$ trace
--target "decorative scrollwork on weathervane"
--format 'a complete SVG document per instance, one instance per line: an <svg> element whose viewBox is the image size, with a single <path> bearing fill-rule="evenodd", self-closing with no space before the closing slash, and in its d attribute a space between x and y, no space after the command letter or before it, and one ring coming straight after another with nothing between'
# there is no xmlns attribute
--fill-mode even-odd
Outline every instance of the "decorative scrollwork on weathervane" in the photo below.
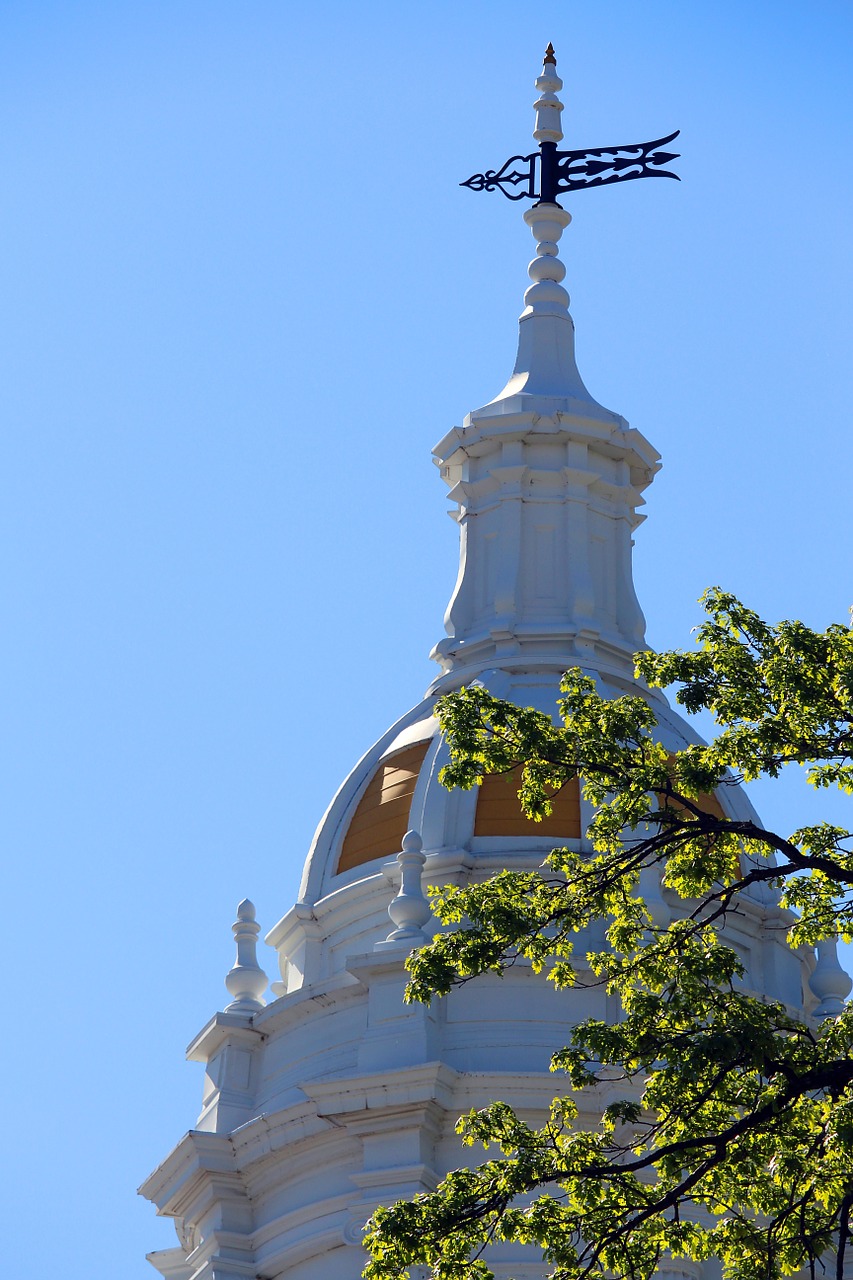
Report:
<svg viewBox="0 0 853 1280"><path fill-rule="evenodd" d="M492 191L498 189L509 199L536 198L535 184L537 153L526 156L513 156L497 171L488 169L485 173L473 175L466 181L459 184L475 191ZM508 187L519 187L522 182L527 185L517 190L509 190ZM519 169L511 168L517 162L526 167Z"/></svg>
<svg viewBox="0 0 853 1280"><path fill-rule="evenodd" d="M678 175L664 167L680 155L663 149L679 135L680 130L647 143L583 150L557 151L557 140L563 139L558 120L562 105L552 92L545 92L537 104L537 136L540 141L539 151L526 156L514 155L499 169L473 175L459 185L475 191L501 191L509 200L534 199L541 203L556 203L560 194L647 177L661 177L679 180ZM561 87L562 82L556 77L556 59L550 43L546 52L542 78L536 83L542 88Z"/></svg>

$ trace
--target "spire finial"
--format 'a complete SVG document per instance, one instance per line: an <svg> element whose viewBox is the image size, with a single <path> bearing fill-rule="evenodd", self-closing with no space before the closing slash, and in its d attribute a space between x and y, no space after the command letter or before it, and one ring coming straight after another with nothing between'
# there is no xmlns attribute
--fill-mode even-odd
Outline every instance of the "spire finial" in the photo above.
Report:
<svg viewBox="0 0 853 1280"><path fill-rule="evenodd" d="M545 54L542 66L550 64L556 66L556 59L553 44L549 41Z"/></svg>
<svg viewBox="0 0 853 1280"><path fill-rule="evenodd" d="M544 59L542 71L534 83L540 94L534 105L536 115L533 137L541 146L540 200L549 203L555 203L557 182L556 165L556 145L564 137L560 118L564 107L557 95L563 84L556 71L556 60L550 43ZM546 191L546 187L553 187L554 191Z"/></svg>
<svg viewBox="0 0 853 1280"><path fill-rule="evenodd" d="M232 927L237 949L235 965L226 976L225 984L233 999L226 1008L226 1012L256 1012L265 1007L264 992L268 984L267 976L258 964L256 952L257 938L260 928L257 922L254 904L248 899L244 899L237 907L237 918Z"/></svg>

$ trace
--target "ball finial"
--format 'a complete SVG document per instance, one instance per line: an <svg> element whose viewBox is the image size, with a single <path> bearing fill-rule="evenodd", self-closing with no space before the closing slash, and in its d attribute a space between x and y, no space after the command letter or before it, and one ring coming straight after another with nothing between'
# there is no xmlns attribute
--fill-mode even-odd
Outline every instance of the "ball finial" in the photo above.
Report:
<svg viewBox="0 0 853 1280"><path fill-rule="evenodd" d="M556 59L553 44L549 42L544 56L543 65L551 64L551 65L556 66Z"/></svg>

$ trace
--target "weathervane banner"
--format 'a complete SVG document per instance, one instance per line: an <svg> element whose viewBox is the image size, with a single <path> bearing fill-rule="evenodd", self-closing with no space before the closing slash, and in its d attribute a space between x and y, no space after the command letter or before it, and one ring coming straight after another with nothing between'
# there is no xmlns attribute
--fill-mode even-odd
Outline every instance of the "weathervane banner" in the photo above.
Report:
<svg viewBox="0 0 853 1280"><path fill-rule="evenodd" d="M510 200L537 199L543 202L555 202L558 195L579 190L647 177L663 177L679 180L678 175L664 167L680 155L663 149L678 136L679 130L670 134L646 143L584 150L557 151L554 143L543 142L539 151L526 156L511 156L500 169L473 175L460 185L475 191L500 191Z"/></svg>

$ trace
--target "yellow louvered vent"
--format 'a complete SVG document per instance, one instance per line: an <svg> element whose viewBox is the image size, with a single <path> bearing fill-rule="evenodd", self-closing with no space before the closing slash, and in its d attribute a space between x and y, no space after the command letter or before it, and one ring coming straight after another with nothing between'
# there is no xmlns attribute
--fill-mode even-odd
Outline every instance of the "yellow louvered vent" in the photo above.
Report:
<svg viewBox="0 0 853 1280"><path fill-rule="evenodd" d="M474 836L516 836L576 839L581 835L579 788L577 779L568 782L554 798L552 814L538 823L526 818L520 808L518 793L521 782L521 766L507 773L486 775L479 789L474 828Z"/></svg>
<svg viewBox="0 0 853 1280"><path fill-rule="evenodd" d="M374 859L393 857L400 851L402 840L408 828L409 815L414 789L429 743L421 742L395 754L382 762L370 782L357 807L344 839L337 869L339 874Z"/></svg>
<svg viewBox="0 0 853 1280"><path fill-rule="evenodd" d="M724 811L716 793L702 793L695 802L700 811L722 820L727 816ZM662 801L659 798L658 803L661 807L679 810L684 807L673 798L669 797ZM675 757L670 753L669 760L671 766Z"/></svg>

